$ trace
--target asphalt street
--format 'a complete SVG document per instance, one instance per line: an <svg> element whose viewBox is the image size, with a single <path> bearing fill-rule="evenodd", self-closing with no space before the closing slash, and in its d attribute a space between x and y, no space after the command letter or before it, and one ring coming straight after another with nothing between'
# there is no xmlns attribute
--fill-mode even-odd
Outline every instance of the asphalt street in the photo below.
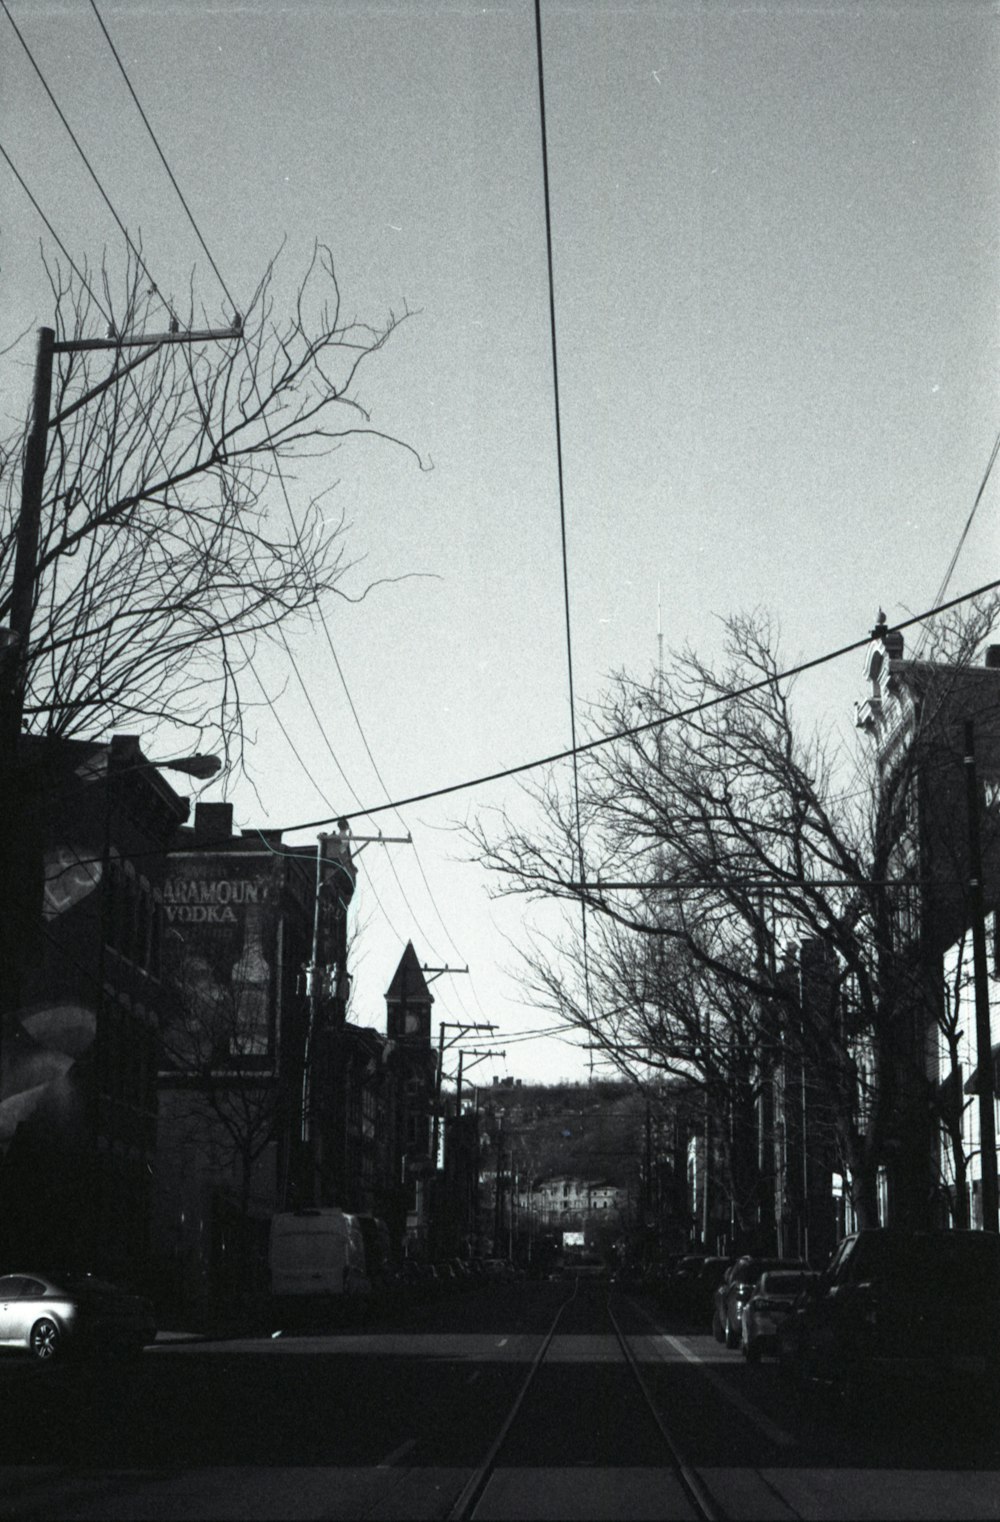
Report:
<svg viewBox="0 0 1000 1522"><path fill-rule="evenodd" d="M700 1516L699 1495L718 1518L1000 1518L1000 1420L971 1396L906 1392L853 1412L800 1398L767 1360L753 1368L715 1342L706 1328L670 1319L652 1299L613 1288L609 1300L641 1372L654 1412L626 1362L608 1315L608 1286L559 1282L484 1287L413 1305L352 1330L286 1332L223 1340L164 1336L134 1364L67 1365L49 1371L8 1356L0 1365L0 1516L12 1518L447 1518L479 1474L475 1517L690 1518ZM482 1470L538 1358L558 1307L568 1302L489 1471Z"/></svg>

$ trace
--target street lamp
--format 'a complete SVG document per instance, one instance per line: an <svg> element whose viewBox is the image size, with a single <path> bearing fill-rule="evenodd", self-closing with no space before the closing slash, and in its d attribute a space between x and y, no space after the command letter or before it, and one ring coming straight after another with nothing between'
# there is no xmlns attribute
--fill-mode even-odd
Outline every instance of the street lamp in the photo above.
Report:
<svg viewBox="0 0 1000 1522"><path fill-rule="evenodd" d="M199 780L208 780L217 775L223 765L221 758L213 754L198 753L192 756L171 761L148 760L148 764L192 776Z"/></svg>

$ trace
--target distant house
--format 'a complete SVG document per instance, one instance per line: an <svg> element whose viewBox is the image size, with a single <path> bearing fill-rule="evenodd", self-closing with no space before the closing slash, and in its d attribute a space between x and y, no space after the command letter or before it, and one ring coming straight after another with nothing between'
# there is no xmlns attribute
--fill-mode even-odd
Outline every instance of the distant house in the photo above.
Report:
<svg viewBox="0 0 1000 1522"><path fill-rule="evenodd" d="M518 1195L520 1209L530 1211L540 1226L555 1228L580 1225L599 1218L607 1221L610 1212L624 1212L628 1203L628 1190L604 1180L560 1175L539 1180Z"/></svg>

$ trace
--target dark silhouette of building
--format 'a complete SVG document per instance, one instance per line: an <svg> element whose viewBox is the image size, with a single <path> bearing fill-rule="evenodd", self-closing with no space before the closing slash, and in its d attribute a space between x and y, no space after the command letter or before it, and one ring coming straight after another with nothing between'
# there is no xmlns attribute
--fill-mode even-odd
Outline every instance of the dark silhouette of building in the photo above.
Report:
<svg viewBox="0 0 1000 1522"><path fill-rule="evenodd" d="M24 861L26 890L38 909L26 917L16 1005L3 1010L0 1110L0 1213L4 1258L11 1263L64 1265L143 1285L149 1283L156 1152L158 1030L164 1007L163 941L166 853L188 811L187 800L177 794L131 736L116 736L109 742L24 738L31 860Z"/></svg>

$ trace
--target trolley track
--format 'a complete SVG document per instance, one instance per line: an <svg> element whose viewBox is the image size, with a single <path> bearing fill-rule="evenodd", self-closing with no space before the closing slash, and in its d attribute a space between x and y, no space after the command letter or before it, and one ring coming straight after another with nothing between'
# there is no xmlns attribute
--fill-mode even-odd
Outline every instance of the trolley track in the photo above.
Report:
<svg viewBox="0 0 1000 1522"><path fill-rule="evenodd" d="M447 1522L473 1522L490 1483L502 1468L518 1432L519 1419L524 1422L526 1404L537 1393L541 1378L551 1362L553 1345L561 1331L564 1315L579 1299L579 1284L576 1280L572 1292L559 1305L524 1379L508 1409L489 1448L446 1514ZM606 1294L603 1303L604 1314L612 1332L618 1354L613 1367L627 1370L631 1387L638 1392L642 1408L656 1432L664 1467L674 1475L694 1516L702 1522L721 1522L725 1515L693 1468L688 1464L654 1399L648 1383L617 1317L612 1310L610 1294ZM547 1424L555 1431L564 1423L575 1423L579 1418L575 1409L549 1411Z"/></svg>

